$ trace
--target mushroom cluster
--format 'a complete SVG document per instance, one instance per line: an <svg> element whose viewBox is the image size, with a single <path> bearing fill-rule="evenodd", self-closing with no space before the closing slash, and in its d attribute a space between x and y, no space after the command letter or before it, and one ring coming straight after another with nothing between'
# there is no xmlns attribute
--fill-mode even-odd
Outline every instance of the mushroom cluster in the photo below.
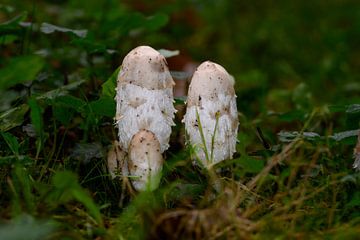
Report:
<svg viewBox="0 0 360 240"><path fill-rule="evenodd" d="M236 97L233 85L234 83L232 78L223 67L210 61L206 61L199 66L193 76L189 88L188 93L186 114L183 120L191 145L195 147L196 156L200 161L202 165L208 168L217 163L223 160L231 158L236 149L237 134L238 126L238 116L236 104Z"/></svg>
<svg viewBox="0 0 360 240"><path fill-rule="evenodd" d="M176 111L173 105L173 90L174 82L170 74L165 58L159 52L148 46L141 46L130 51L124 59L117 81L116 96L116 114L115 119L118 130L118 141L112 153L108 155L108 166L110 174L115 178L117 170L130 178L132 185L137 191L146 190L154 190L159 186L163 162L162 153L168 149L171 128L174 124L173 119ZM199 159L202 166L208 168L223 160L231 158L236 149L238 122L235 91L233 86L234 82L232 78L223 67L213 62L208 61L201 64L194 73L189 87L186 113L183 120L190 144L195 147L196 159Z"/></svg>
<svg viewBox="0 0 360 240"><path fill-rule="evenodd" d="M127 164L122 164L124 173L128 172L131 178L133 187L137 190L152 190L156 188L158 183L156 179L161 173L163 161L161 154L169 148L169 141L175 110L173 103L173 90L174 82L168 69L166 60L159 52L148 46L141 46L130 51L124 59L122 65L117 81L116 96L116 114L115 119L118 130L119 144L121 150L127 153L127 159L123 160Z"/></svg>

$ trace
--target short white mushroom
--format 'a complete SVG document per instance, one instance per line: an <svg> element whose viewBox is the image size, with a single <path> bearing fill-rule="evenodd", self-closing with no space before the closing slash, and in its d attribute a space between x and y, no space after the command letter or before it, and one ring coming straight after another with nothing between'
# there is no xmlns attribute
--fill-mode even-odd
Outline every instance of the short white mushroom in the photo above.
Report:
<svg viewBox="0 0 360 240"><path fill-rule="evenodd" d="M238 124L238 116L236 104L236 97L233 85L234 83L233 79L223 67L207 60L198 67L193 76L188 90L187 107L186 113L183 120L190 143L195 148L195 152L197 157L205 167L209 168L213 165L223 160L231 158L236 150Z"/></svg>
<svg viewBox="0 0 360 240"><path fill-rule="evenodd" d="M174 82L171 76L165 59L159 52L148 46L141 46L130 51L124 59L122 65L117 81L116 96L116 114L115 118L118 129L119 143L121 149L129 154L128 158L129 164L136 162L136 166L141 166L139 171L132 170L131 173L135 177L144 177L140 180L132 181L134 188L138 190L143 190L146 185L143 181L149 178L142 173L147 165L150 169L160 169L162 168L149 166L146 164L156 162L161 154L168 149L171 130L171 126L174 125L173 119L176 110L173 105L173 90ZM149 153L149 158L157 156L155 160L148 159L142 166L138 159L131 158L139 156L143 148L132 145L132 152L129 152L130 141L136 141L135 134L140 134L144 130L152 132L156 140L159 144L159 152L153 153ZM157 184L150 183L150 190ZM155 150L152 148L146 151ZM145 158L140 158L145 161Z"/></svg>
<svg viewBox="0 0 360 240"><path fill-rule="evenodd" d="M129 158L128 165L129 175L133 186L137 191L142 190L147 190L151 191L157 188L160 182L163 160L162 155L160 151L160 144L154 133L148 130L142 130L134 135L130 143L129 150Z"/></svg>

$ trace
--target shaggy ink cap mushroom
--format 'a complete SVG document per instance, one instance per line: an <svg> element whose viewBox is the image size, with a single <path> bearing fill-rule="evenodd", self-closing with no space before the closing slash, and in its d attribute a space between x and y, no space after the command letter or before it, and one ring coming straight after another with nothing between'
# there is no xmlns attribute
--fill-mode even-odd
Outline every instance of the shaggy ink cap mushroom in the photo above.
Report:
<svg viewBox="0 0 360 240"><path fill-rule="evenodd" d="M127 152L131 138L135 134L142 129L146 129L152 131L156 136L160 143L162 154L169 146L169 140L171 133L171 128L174 124L173 120L175 111L173 104L173 88L174 82L169 72L165 58L158 52L152 48L147 46L140 46L129 52L124 59L122 67L118 77L116 92L116 98L117 106L115 119L118 128L119 138L119 143L122 149Z"/></svg>
<svg viewBox="0 0 360 240"><path fill-rule="evenodd" d="M236 104L236 97L233 85L233 79L222 66L212 62L206 61L199 66L193 75L188 91L187 108L183 121L185 124L185 128L188 135L190 144L195 147L196 156L201 161L202 165L208 168L220 161L231 158L236 149L237 134L238 126L238 116Z"/></svg>

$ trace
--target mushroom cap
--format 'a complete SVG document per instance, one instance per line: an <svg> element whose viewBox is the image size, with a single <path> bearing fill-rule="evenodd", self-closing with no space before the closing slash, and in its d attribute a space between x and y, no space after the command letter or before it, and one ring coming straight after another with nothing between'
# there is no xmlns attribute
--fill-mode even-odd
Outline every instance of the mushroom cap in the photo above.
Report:
<svg viewBox="0 0 360 240"><path fill-rule="evenodd" d="M160 182L163 160L162 155L160 151L160 144L155 135L155 134L148 130L141 130L133 136L130 145L129 149L128 162L128 167L131 181L134 188L138 191L148 190L151 191L157 188Z"/></svg>
<svg viewBox="0 0 360 240"><path fill-rule="evenodd" d="M214 101L218 101L218 95L222 93L233 96L235 95L233 84L233 79L229 74L221 65L214 63L210 61L206 61L201 64L194 73L189 87L187 102L187 106L199 105L200 100L203 98Z"/></svg>
<svg viewBox="0 0 360 240"><path fill-rule="evenodd" d="M148 46L139 46L131 51L127 54L123 61L121 70L118 76L118 84L130 83L139 86L144 87L151 90L160 89L171 88L175 84L170 74L165 57L160 54L159 52Z"/></svg>

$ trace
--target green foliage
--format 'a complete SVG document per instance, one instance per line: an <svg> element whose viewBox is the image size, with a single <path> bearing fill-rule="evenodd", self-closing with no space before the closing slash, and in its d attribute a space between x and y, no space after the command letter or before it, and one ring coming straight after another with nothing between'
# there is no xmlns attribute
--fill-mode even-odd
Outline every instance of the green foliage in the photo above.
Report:
<svg viewBox="0 0 360 240"><path fill-rule="evenodd" d="M115 91L117 80L118 75L121 70L121 67L118 67L112 74L108 80L107 81L103 83L102 88L102 95L108 97L114 98L116 93Z"/></svg>
<svg viewBox="0 0 360 240"><path fill-rule="evenodd" d="M1 133L1 134L3 138L12 152L15 156L18 156L19 152L19 144L17 138L10 133L4 132Z"/></svg>
<svg viewBox="0 0 360 240"><path fill-rule="evenodd" d="M39 72L44 66L44 61L41 57L37 56L30 55L28 56L20 56L12 59L5 67L0 70L0 90L3 90L20 83L24 83L33 80ZM31 66L31 68L28 67Z"/></svg>
<svg viewBox="0 0 360 240"><path fill-rule="evenodd" d="M54 188L51 193L52 197L49 198L48 201L64 204L74 199L79 202L83 204L88 210L90 214L95 220L98 224L102 225L102 218L99 209L96 205L91 197L79 184L76 177L73 173L69 172L57 172L53 177L53 184Z"/></svg>

